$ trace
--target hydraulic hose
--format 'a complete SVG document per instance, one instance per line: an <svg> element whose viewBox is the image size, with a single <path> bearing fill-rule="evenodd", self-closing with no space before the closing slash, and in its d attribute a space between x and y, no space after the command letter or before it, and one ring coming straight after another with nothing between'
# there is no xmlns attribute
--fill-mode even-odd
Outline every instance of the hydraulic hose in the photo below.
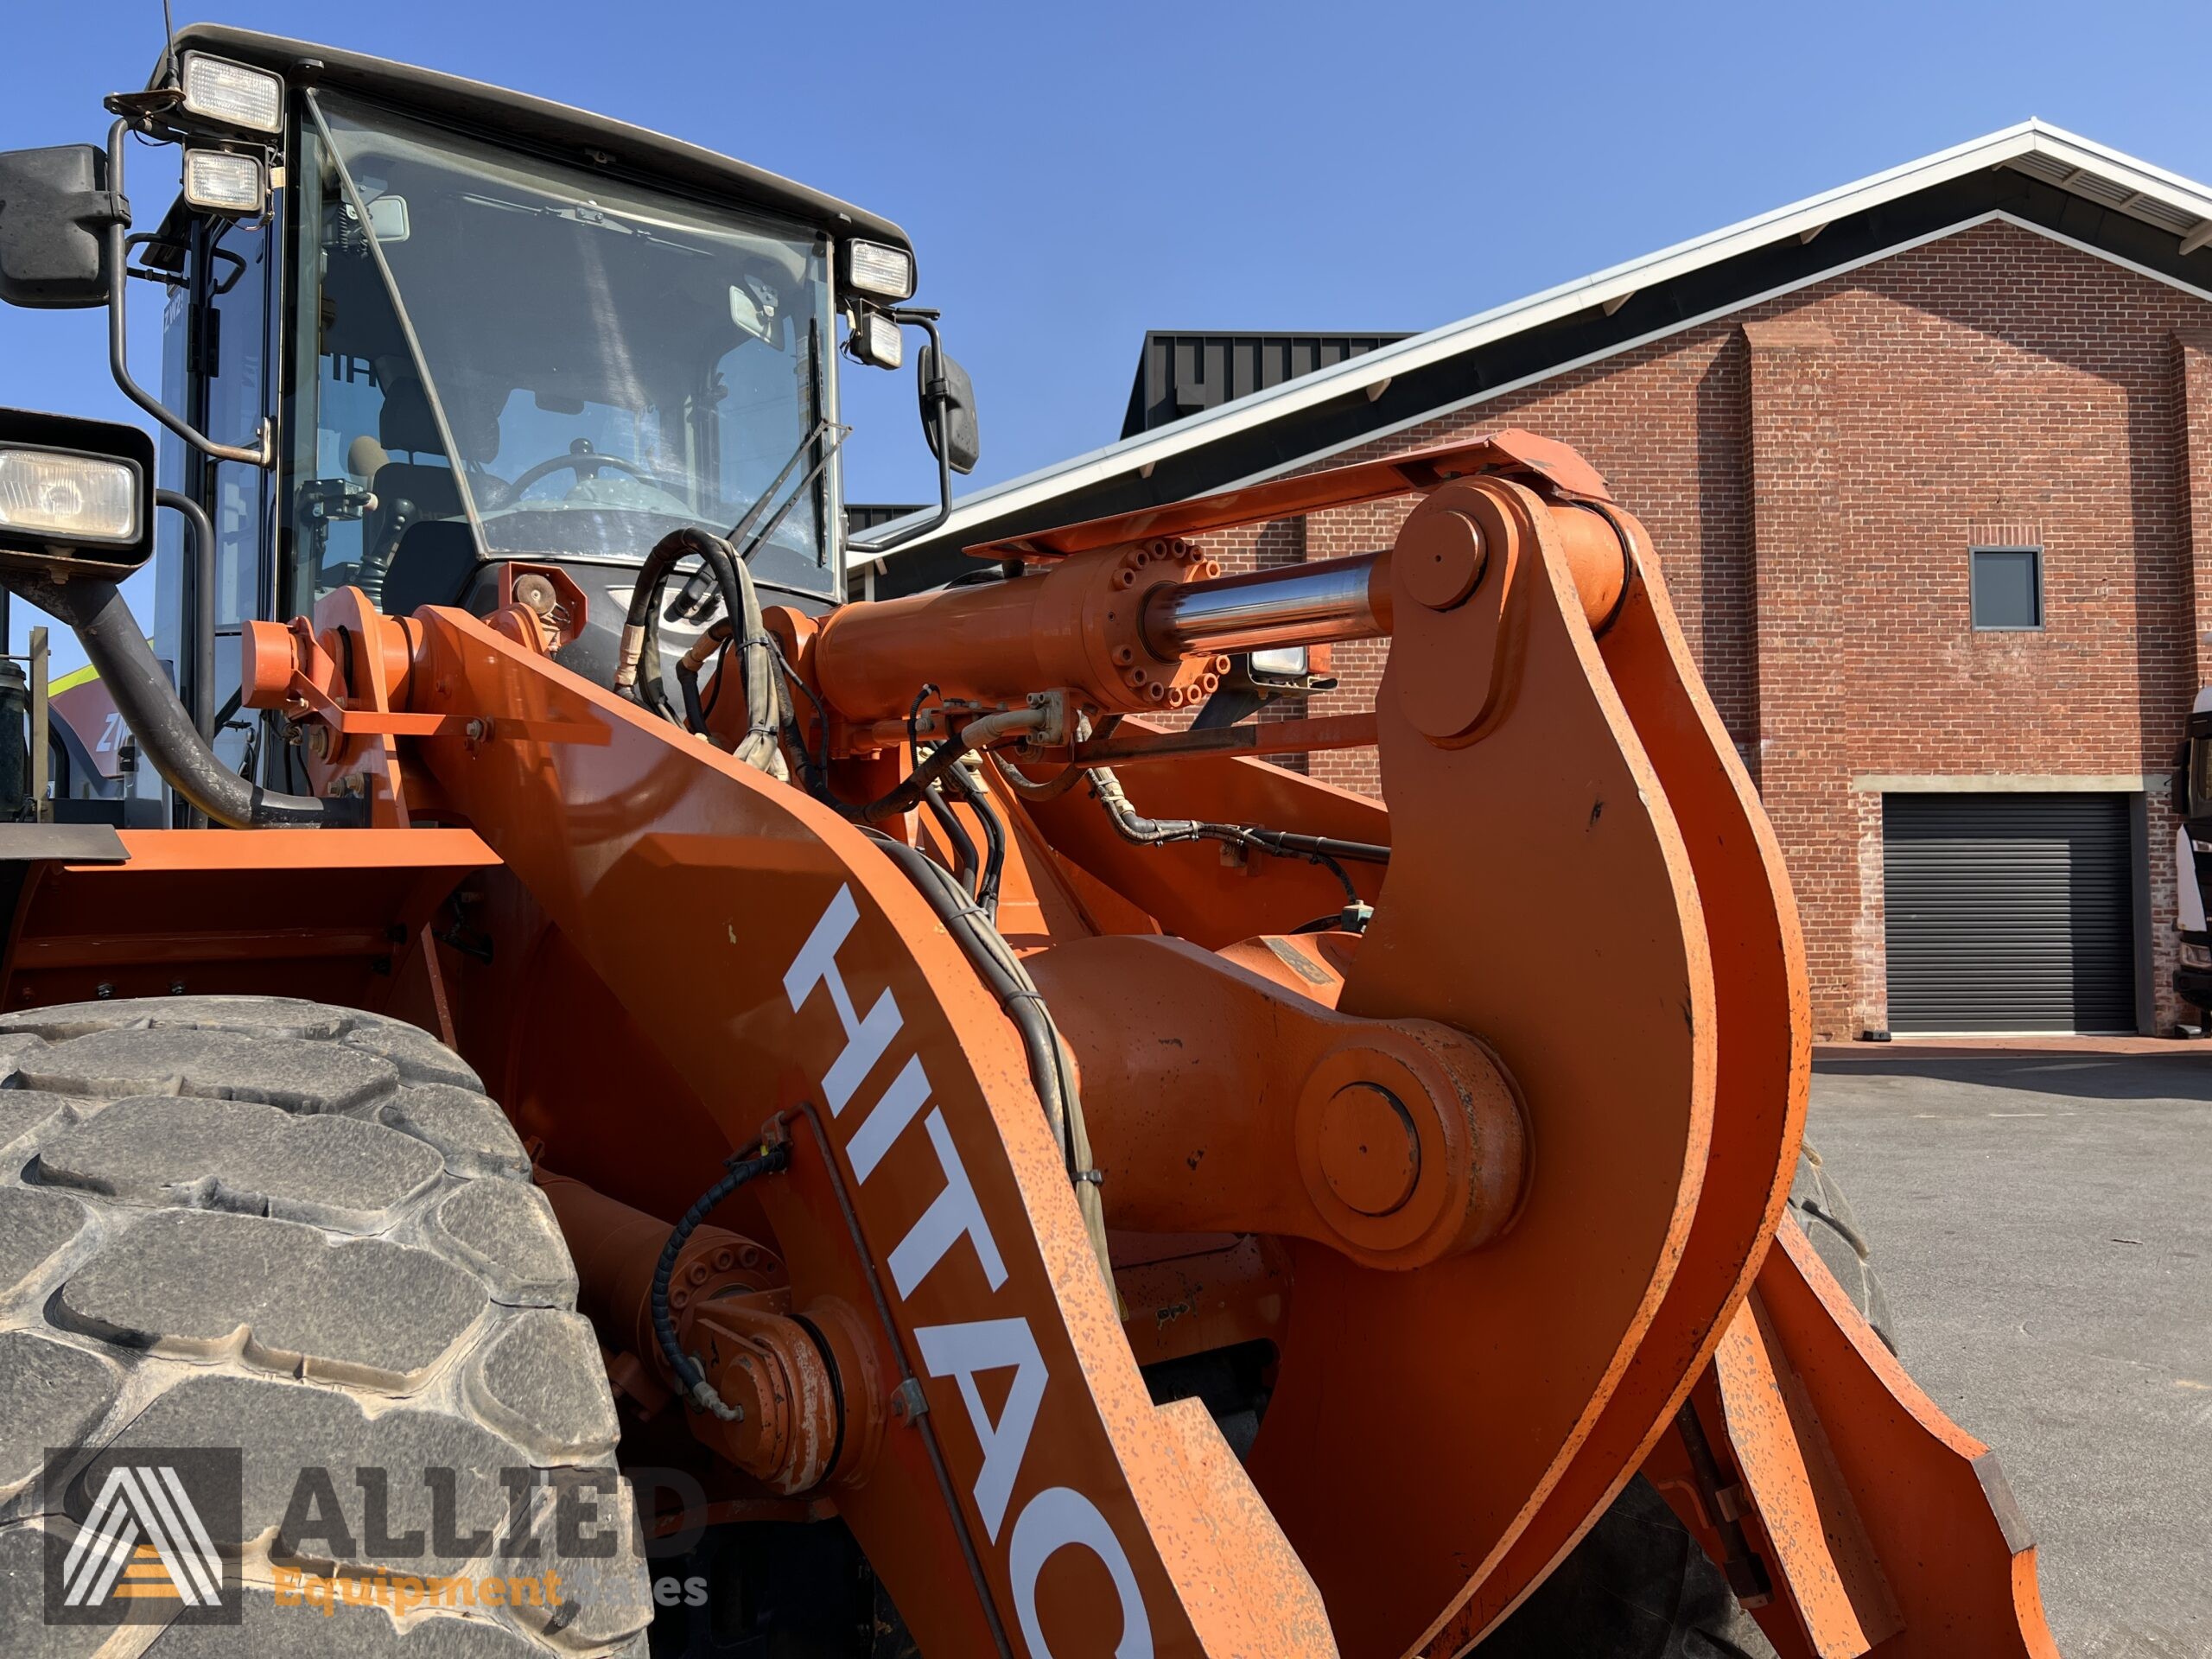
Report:
<svg viewBox="0 0 2212 1659"><path fill-rule="evenodd" d="M670 1306L669 1288L683 1246L708 1215L734 1192L761 1174L783 1170L789 1163L788 1147L779 1145L733 1156L726 1161L724 1175L695 1202L674 1227L659 1258L650 1289L650 1316L661 1351L689 1397L701 1408L726 1421L742 1421L742 1412L724 1402L708 1380L697 1361L681 1349Z"/></svg>
<svg viewBox="0 0 2212 1659"><path fill-rule="evenodd" d="M735 644L743 676L748 729L732 752L735 759L780 781L789 778L779 742L786 722L774 639L766 631L752 574L724 541L696 528L674 531L652 549L635 583L621 638L613 684L665 718L675 719L661 689L658 624L660 593L681 560L696 555L713 574L722 593L726 613L736 626Z"/></svg>
<svg viewBox="0 0 2212 1659"><path fill-rule="evenodd" d="M1033 979L1001 935L944 867L914 848L863 825L861 830L906 874L998 999L1021 1037L1033 1084L1063 1155L1091 1245L1110 1294L1114 1285L1100 1191L1101 1173L1093 1166L1073 1063Z"/></svg>
<svg viewBox="0 0 2212 1659"><path fill-rule="evenodd" d="M948 775L948 780L976 811L984 830L987 845L985 859L975 894L978 907L995 925L1007 849L1006 830L982 785L963 766L955 766Z"/></svg>
<svg viewBox="0 0 2212 1659"><path fill-rule="evenodd" d="M901 784L886 795L860 809L861 817L871 822L903 814L921 804L928 791L947 774L964 754L979 752L1006 743L1046 726L1051 716L1041 708L1024 708L984 715L969 721L934 749L928 758L918 764Z"/></svg>
<svg viewBox="0 0 2212 1659"><path fill-rule="evenodd" d="M181 703L114 583L83 579L42 582L18 577L9 582L11 591L73 627L122 718L163 779L187 801L215 822L234 829L359 827L368 823L368 803L364 797L315 797L269 792L225 766Z"/></svg>
<svg viewBox="0 0 2212 1659"><path fill-rule="evenodd" d="M1330 869L1344 887L1351 906L1364 902L1339 862L1344 860L1387 864L1391 855L1389 847L1242 825L1191 820L1153 820L1136 813L1110 767L1090 768L1087 777L1118 835L1135 844L1152 846L1208 838L1279 856L1300 858Z"/></svg>

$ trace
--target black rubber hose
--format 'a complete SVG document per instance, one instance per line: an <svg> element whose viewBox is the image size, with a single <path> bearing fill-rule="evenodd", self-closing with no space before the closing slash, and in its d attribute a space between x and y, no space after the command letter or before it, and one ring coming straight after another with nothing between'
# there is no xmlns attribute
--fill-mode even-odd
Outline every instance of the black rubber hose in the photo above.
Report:
<svg viewBox="0 0 2212 1659"><path fill-rule="evenodd" d="M933 786L925 792L923 802L955 855L954 879L980 904L980 895L975 880L979 869L974 842L952 810L939 787Z"/></svg>
<svg viewBox="0 0 2212 1659"><path fill-rule="evenodd" d="M900 815L920 804L931 787L956 764L966 749L962 734L957 733L938 745L894 790L859 809L862 818L873 822Z"/></svg>
<svg viewBox="0 0 2212 1659"><path fill-rule="evenodd" d="M684 706L686 724L695 734L705 733L707 727L707 711L701 700L696 673L680 659L677 671L679 686Z"/></svg>
<svg viewBox="0 0 2212 1659"><path fill-rule="evenodd" d="M1312 836L1290 832L1246 827L1244 833L1268 850L1289 856L1313 856L1384 864L1390 862L1390 849L1385 845L1350 842L1325 836Z"/></svg>
<svg viewBox="0 0 2212 1659"><path fill-rule="evenodd" d="M1279 856L1298 858L1329 869L1344 887L1351 904L1364 902L1338 860L1344 858L1388 864L1390 850L1385 847L1241 825L1192 820L1154 820L1135 812L1110 768L1095 767L1089 773L1092 788L1118 834L1134 844L1154 846L1208 838Z"/></svg>
<svg viewBox="0 0 2212 1659"><path fill-rule="evenodd" d="M741 1412L721 1400L695 1359L682 1351L669 1304L669 1287L683 1245L709 1214L741 1186L761 1174L783 1170L789 1163L788 1147L779 1144L750 1154L736 1154L726 1161L725 1173L695 1202L673 1229L658 1261L650 1290L651 1315L658 1344L678 1381L694 1403L724 1421L741 1421Z"/></svg>
<svg viewBox="0 0 2212 1659"><path fill-rule="evenodd" d="M1059 1041L1033 980L950 873L918 849L863 826L863 831L904 871L998 998L1021 1036L1033 1081L1056 1136L1061 1141L1071 1177L1077 1176L1067 1110L1071 1079L1065 1074Z"/></svg>
<svg viewBox="0 0 2212 1659"><path fill-rule="evenodd" d="M975 892L976 902L995 925L1007 849L1006 831L985 791L966 767L955 767L948 778L977 814L986 837L987 849L982 870Z"/></svg>
<svg viewBox="0 0 2212 1659"><path fill-rule="evenodd" d="M727 543L699 529L689 527L671 533L652 549L639 573L625 620L625 660L633 638L638 645L632 689L639 702L679 724L661 686L658 622L660 593L680 561L695 555L712 571L723 596L726 615L733 626L746 695L748 730L731 751L739 760L779 779L785 776L779 743L786 719L772 636L767 633L753 577Z"/></svg>
<svg viewBox="0 0 2212 1659"><path fill-rule="evenodd" d="M73 627L118 712L162 777L184 798L214 821L233 829L362 827L369 822L366 797L321 797L270 793L226 767L188 714L114 584L83 579L48 583L18 577L9 582L11 591Z"/></svg>

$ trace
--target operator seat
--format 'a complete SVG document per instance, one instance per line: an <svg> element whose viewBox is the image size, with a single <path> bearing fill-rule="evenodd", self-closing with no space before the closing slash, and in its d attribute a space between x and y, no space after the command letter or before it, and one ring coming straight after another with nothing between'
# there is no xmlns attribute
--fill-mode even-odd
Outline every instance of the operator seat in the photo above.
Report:
<svg viewBox="0 0 2212 1659"><path fill-rule="evenodd" d="M396 528L400 531L385 569L382 596L387 613L404 614L423 603L450 603L458 598L475 563L474 538L467 524L455 467L464 462L486 462L499 451L497 419L469 424L457 408L447 410L461 456L451 466L426 391L416 375L402 372L388 381L375 445L357 441L350 461L367 479L378 504L363 520L365 563ZM471 476L480 510L498 505L504 486L492 474L479 472ZM394 450L406 452L409 461L392 460Z"/></svg>

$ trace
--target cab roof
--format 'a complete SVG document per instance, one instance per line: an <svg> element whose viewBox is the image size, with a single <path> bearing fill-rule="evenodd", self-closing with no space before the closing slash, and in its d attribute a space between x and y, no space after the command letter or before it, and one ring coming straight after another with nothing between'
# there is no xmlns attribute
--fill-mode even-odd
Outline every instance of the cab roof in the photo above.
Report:
<svg viewBox="0 0 2212 1659"><path fill-rule="evenodd" d="M907 234L894 222L779 175L668 136L552 101L372 55L222 25L196 23L176 31L176 51L196 50L276 72L294 86L324 86L376 98L460 124L504 135L574 160L677 184L696 194L764 207L818 227L835 238L856 236L912 250Z"/></svg>

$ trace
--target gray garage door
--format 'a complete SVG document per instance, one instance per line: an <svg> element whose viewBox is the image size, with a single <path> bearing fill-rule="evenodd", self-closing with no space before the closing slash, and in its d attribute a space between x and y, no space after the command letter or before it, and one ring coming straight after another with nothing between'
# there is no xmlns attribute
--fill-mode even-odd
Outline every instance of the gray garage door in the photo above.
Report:
<svg viewBox="0 0 2212 1659"><path fill-rule="evenodd" d="M2133 912L2129 798L2120 794L1891 794L1885 797L1885 880L1889 1021L1897 1032L2131 1031L2135 1029Z"/></svg>

